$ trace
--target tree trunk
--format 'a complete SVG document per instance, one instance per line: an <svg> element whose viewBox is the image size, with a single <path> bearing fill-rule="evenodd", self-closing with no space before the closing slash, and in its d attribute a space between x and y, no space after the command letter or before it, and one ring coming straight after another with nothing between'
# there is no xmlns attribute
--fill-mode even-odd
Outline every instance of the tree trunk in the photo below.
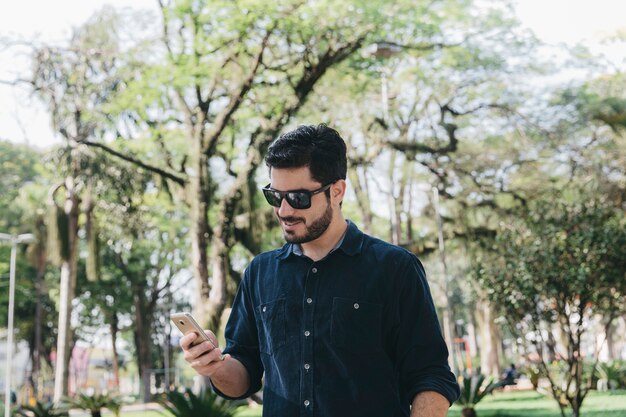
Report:
<svg viewBox="0 0 626 417"><path fill-rule="evenodd" d="M40 386L43 382L41 376L41 359L45 354L42 340L43 314L43 283L46 266L46 254L43 233L39 233L39 242L36 251L36 267L37 271L36 275L35 288L36 293L35 296L37 301L36 305L35 320L35 331L33 355L32 376L32 384L34 392L34 397L39 400L39 395L41 391ZM43 219L39 218L37 222L37 229L41 230L45 227Z"/></svg>
<svg viewBox="0 0 626 417"><path fill-rule="evenodd" d="M395 179L394 177L397 151L391 149L390 154L390 158L388 170L389 191L388 198L388 202L390 214L390 240L393 245L398 245L401 235L400 213L398 212L397 205L397 199L395 195Z"/></svg>
<svg viewBox="0 0 626 417"><path fill-rule="evenodd" d="M207 247L209 239L208 209L210 200L208 187L209 183L208 160L198 145L191 154L193 168L189 178L187 193L187 197L191 207L191 241L192 269L197 288L195 307L195 314L201 324L207 324L210 320L207 303L209 299L209 292L212 286L220 285L219 281L222 277L213 277L209 286Z"/></svg>
<svg viewBox="0 0 626 417"><path fill-rule="evenodd" d="M68 383L71 339L72 335L71 325L72 302L75 297L77 257L78 223L79 209L78 211L79 200L75 193L74 184L74 178L68 177L66 183L67 196L64 209L68 219L68 225L67 229L69 246L69 259L63 261L61 267L59 319L57 342L57 354L55 376L55 384L53 402L58 404L62 397L68 395Z"/></svg>
<svg viewBox="0 0 626 417"><path fill-rule="evenodd" d="M348 175L355 193L356 199L362 215L362 227L364 232L368 234L372 234L372 222L373 216L370 204L369 196L366 187L362 185L359 173L359 167L348 167ZM363 184L368 180L365 177L365 168L363 168Z"/></svg>
<svg viewBox="0 0 626 417"><path fill-rule="evenodd" d="M612 361L619 357L619 355L617 352L615 340L615 331L617 328L618 320L614 320L606 329L606 349L607 355L606 357L607 361Z"/></svg>
<svg viewBox="0 0 626 417"><path fill-rule="evenodd" d="M140 392L143 402L146 403L151 400L150 379L151 364L152 364L150 347L151 343L150 329L151 327L151 314L145 311L144 305L142 301L144 297L141 287L133 286L134 297L133 295L135 314L135 344L137 352L137 360L138 368L141 384Z"/></svg>
<svg viewBox="0 0 626 417"><path fill-rule="evenodd" d="M118 355L117 351L116 344L118 330L118 321L117 314L113 313L111 317L110 329L111 333L112 349L112 364L114 379L114 387L115 391L119 392L119 366Z"/></svg>
<svg viewBox="0 0 626 417"><path fill-rule="evenodd" d="M489 304L485 301L480 303L478 318L479 316L482 343L481 344L481 368L482 372L488 375L501 375L501 369L498 354L498 331L493 320L493 315Z"/></svg>
<svg viewBox="0 0 626 417"><path fill-rule="evenodd" d="M212 242L211 261L212 270L211 287L208 302L206 305L206 317L205 322L211 330L215 332L219 327L221 314L225 307L227 298L227 286L228 272L230 268L230 258L228 252L229 250L225 242L220 238L223 234L219 232L215 234Z"/></svg>
<svg viewBox="0 0 626 417"><path fill-rule="evenodd" d="M474 309L472 309L468 312L469 314L469 319L467 325L469 344L469 353L473 360L477 356L479 351L478 346L476 330L476 315Z"/></svg>

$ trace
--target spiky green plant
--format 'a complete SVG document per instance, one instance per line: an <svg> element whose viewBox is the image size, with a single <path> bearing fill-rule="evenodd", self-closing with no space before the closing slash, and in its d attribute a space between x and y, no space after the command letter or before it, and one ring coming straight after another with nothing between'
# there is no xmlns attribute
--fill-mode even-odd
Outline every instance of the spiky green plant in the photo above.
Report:
<svg viewBox="0 0 626 417"><path fill-rule="evenodd" d="M56 406L52 403L48 403L42 402L37 401L34 406L27 406L29 405L21 406L16 412L17 415L23 417L68 417L68 412L65 408Z"/></svg>
<svg viewBox="0 0 626 417"><path fill-rule="evenodd" d="M114 412L118 416L122 403L121 399L117 395L103 394L86 395L82 393L73 398L66 398L64 402L67 406L81 409L89 411L92 417L101 417L101 408L107 408Z"/></svg>
<svg viewBox="0 0 626 417"><path fill-rule="evenodd" d="M209 390L203 391L199 395L195 395L190 389L186 389L184 393L173 391L168 393L167 396L159 400L160 404L175 417L193 417L197 416L210 417L233 417L238 408L242 406L243 402L225 400Z"/></svg>
<svg viewBox="0 0 626 417"><path fill-rule="evenodd" d="M466 374L461 377L461 395L457 402L459 404L463 407L461 414L462 417L476 417L477 415L474 408L486 395L490 393L499 386L492 377L487 378L486 376L480 373L470 375Z"/></svg>

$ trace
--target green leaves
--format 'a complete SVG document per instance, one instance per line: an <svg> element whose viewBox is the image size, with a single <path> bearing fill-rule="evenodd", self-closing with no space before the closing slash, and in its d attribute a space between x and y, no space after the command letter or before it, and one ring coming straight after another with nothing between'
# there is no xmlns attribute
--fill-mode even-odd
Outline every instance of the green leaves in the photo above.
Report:
<svg viewBox="0 0 626 417"><path fill-rule="evenodd" d="M203 391L199 395L195 395L190 389L186 389L184 393L173 391L167 393L166 397L159 400L160 404L175 417L194 417L198 416L213 417L233 417L238 409L243 404L240 402L232 402L219 397L210 390Z"/></svg>
<svg viewBox="0 0 626 417"><path fill-rule="evenodd" d="M480 373L470 374L465 373L461 378L460 388L461 386L461 394L456 403L468 408L472 408L482 400L486 395L491 393L494 389L498 387L498 384L494 382L494 378L492 377L487 378L486 376Z"/></svg>
<svg viewBox="0 0 626 417"><path fill-rule="evenodd" d="M107 408L113 411L117 416L123 402L120 396L108 394L97 394L89 395L80 393L74 397L66 397L63 402L65 404L69 407L77 408L89 411L93 416L100 415L101 408Z"/></svg>

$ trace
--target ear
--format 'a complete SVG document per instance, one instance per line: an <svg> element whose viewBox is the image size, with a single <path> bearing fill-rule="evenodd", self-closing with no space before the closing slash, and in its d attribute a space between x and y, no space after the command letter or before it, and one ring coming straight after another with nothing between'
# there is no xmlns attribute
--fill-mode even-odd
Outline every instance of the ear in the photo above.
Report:
<svg viewBox="0 0 626 417"><path fill-rule="evenodd" d="M331 197L331 201L335 204L339 205L343 200L346 191L347 185L345 180L341 179L333 184L330 189Z"/></svg>

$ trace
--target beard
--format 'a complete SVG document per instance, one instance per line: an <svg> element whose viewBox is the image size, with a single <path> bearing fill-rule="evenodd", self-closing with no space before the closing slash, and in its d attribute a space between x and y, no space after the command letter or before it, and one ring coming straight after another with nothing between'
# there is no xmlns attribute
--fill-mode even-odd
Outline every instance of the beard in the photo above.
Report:
<svg viewBox="0 0 626 417"><path fill-rule="evenodd" d="M304 224L306 230L305 230L304 234L300 235L290 232L283 231L283 235L286 242L297 244L306 243L314 240L320 237L328 228L332 220L333 214L333 210L330 204L328 204L327 208L320 217L312 221L310 226L307 226L304 218L292 217L284 217L280 219L290 223L300 221Z"/></svg>

